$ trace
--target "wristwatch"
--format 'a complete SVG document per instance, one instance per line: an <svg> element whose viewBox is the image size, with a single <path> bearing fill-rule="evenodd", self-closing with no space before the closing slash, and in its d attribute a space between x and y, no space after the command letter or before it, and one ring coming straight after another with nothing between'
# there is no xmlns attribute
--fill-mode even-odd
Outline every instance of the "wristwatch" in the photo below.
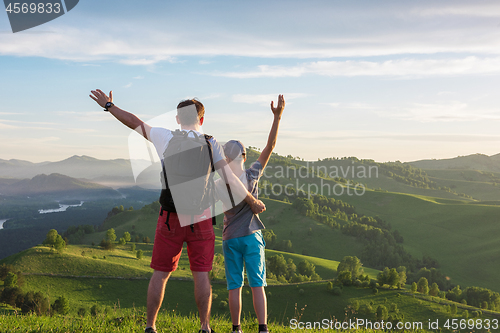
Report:
<svg viewBox="0 0 500 333"><path fill-rule="evenodd" d="M111 102L107 102L105 105L104 111L109 111L108 109L113 106L115 105Z"/></svg>

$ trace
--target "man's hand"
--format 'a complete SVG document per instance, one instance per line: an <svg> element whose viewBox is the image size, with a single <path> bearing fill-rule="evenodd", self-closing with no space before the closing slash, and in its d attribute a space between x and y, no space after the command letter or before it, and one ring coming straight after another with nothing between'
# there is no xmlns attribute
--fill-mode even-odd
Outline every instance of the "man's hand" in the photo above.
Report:
<svg viewBox="0 0 500 333"><path fill-rule="evenodd" d="M264 212L266 209L266 207L264 203L260 200L255 200L251 206L251 209L254 214L258 214Z"/></svg>
<svg viewBox="0 0 500 333"><path fill-rule="evenodd" d="M97 90L93 90L91 91L92 95L88 95L102 107L105 108L106 103L108 102L112 102L113 100L112 91L110 91L109 96L109 98L102 90L98 89Z"/></svg>
<svg viewBox="0 0 500 333"><path fill-rule="evenodd" d="M277 107L274 107L274 101L271 101L271 109L274 115L277 116L281 117L282 114L285 106L285 101L283 95L279 95L278 98L278 102Z"/></svg>

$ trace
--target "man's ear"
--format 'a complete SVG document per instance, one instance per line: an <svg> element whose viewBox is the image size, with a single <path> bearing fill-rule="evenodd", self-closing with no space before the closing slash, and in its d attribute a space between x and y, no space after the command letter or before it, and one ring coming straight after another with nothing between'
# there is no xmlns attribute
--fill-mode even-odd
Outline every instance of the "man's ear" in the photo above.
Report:
<svg viewBox="0 0 500 333"><path fill-rule="evenodd" d="M176 115L176 118L177 124L180 124L180 121L178 115Z"/></svg>
<svg viewBox="0 0 500 333"><path fill-rule="evenodd" d="M201 126L202 126L204 121L204 117L201 117L199 121L200 125Z"/></svg>

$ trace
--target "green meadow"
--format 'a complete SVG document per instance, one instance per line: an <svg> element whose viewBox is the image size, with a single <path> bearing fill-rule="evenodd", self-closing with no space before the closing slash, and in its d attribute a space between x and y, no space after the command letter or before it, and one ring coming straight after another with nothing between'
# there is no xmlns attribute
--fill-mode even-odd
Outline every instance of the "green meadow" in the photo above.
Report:
<svg viewBox="0 0 500 333"><path fill-rule="evenodd" d="M499 291L498 278L500 274L500 206L483 204L457 200L450 200L390 192L372 191L368 191L362 196L344 196L340 199L355 205L359 213L374 216L378 216L390 223L393 229L397 229L404 238L404 248L415 256L420 258L425 254L437 259L443 272L451 278L452 283L464 286L479 286Z"/></svg>

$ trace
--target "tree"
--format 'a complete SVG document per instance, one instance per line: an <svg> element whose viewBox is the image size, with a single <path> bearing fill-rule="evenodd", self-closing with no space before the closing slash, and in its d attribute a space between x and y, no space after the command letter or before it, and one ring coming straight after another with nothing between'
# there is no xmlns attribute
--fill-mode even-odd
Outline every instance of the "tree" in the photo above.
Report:
<svg viewBox="0 0 500 333"><path fill-rule="evenodd" d="M341 283L342 285L346 286L350 286L352 282L352 278L351 273L350 271L343 271L338 274L337 281Z"/></svg>
<svg viewBox="0 0 500 333"><path fill-rule="evenodd" d="M122 245L126 245L126 242L124 238L123 237L119 239L119 244Z"/></svg>
<svg viewBox="0 0 500 333"><path fill-rule="evenodd" d="M112 242L114 242L115 241L117 237L115 233L115 231L112 227L111 229L108 229L106 235L106 239Z"/></svg>
<svg viewBox="0 0 500 333"><path fill-rule="evenodd" d="M14 273L12 272L8 272L6 277L4 281L4 287L6 288L17 287L18 276Z"/></svg>
<svg viewBox="0 0 500 333"><path fill-rule="evenodd" d="M412 293L416 293L418 288L417 285L416 281L415 283L414 281L411 286L411 291Z"/></svg>
<svg viewBox="0 0 500 333"><path fill-rule="evenodd" d="M52 229L47 233L45 241L42 243L46 245L50 245L52 246L55 244L58 234L57 230L53 229Z"/></svg>
<svg viewBox="0 0 500 333"><path fill-rule="evenodd" d="M424 294L428 294L429 292L428 281L425 277L421 277L418 282L417 285L417 291Z"/></svg>
<svg viewBox="0 0 500 333"><path fill-rule="evenodd" d="M131 240L131 236L129 232L124 232L123 237L124 238L126 242L130 242Z"/></svg>
<svg viewBox="0 0 500 333"><path fill-rule="evenodd" d="M298 273L304 275L308 276L312 276L315 272L315 265L306 260L302 260L297 266L297 269Z"/></svg>
<svg viewBox="0 0 500 333"><path fill-rule="evenodd" d="M22 303L16 305L21 308L22 313L26 314L29 313L34 313L38 315L43 315L47 313L50 307L47 297L40 292L35 292L31 291L26 293L23 298Z"/></svg>
<svg viewBox="0 0 500 333"><path fill-rule="evenodd" d="M277 237L273 230L271 229L264 229L262 230L263 234L263 237L267 247L272 248L273 248L276 241Z"/></svg>
<svg viewBox="0 0 500 333"><path fill-rule="evenodd" d="M376 312L377 320L381 321L382 320L387 320L388 316L388 312L387 308L383 305L379 305Z"/></svg>
<svg viewBox="0 0 500 333"><path fill-rule="evenodd" d="M131 251L134 252L136 251L136 245L137 244L133 243L131 245Z"/></svg>
<svg viewBox="0 0 500 333"><path fill-rule="evenodd" d="M66 246L66 242L64 240L61 235L57 235L54 245L54 247L57 251L58 253L62 253Z"/></svg>
<svg viewBox="0 0 500 333"><path fill-rule="evenodd" d="M431 286L429 291L429 295L433 296L437 296L438 295L440 291L438 286L437 283L433 282Z"/></svg>
<svg viewBox="0 0 500 333"><path fill-rule="evenodd" d="M68 314L70 309L68 299L64 296L60 296L60 297L56 299L52 306L53 310L58 313L64 315Z"/></svg>
<svg viewBox="0 0 500 333"><path fill-rule="evenodd" d="M392 268L389 272L389 274L387 278L387 284L391 287L396 287L399 283L400 277L396 269L394 268Z"/></svg>
<svg viewBox="0 0 500 333"><path fill-rule="evenodd" d="M388 267L385 267L383 271L379 272L379 273L377 276L377 281L380 287L382 287L384 284L388 283L388 278L390 271Z"/></svg>
<svg viewBox="0 0 500 333"><path fill-rule="evenodd" d="M351 273L352 279L356 279L360 273L360 269L362 265L359 259L355 256L345 256L342 261L338 264L337 271L338 273L344 271L350 271Z"/></svg>
<svg viewBox="0 0 500 333"><path fill-rule="evenodd" d="M143 242L147 244L149 244L151 241L149 237L147 236L143 238Z"/></svg>
<svg viewBox="0 0 500 333"><path fill-rule="evenodd" d="M404 266L399 266L397 270L399 276L399 280L400 288L403 288L405 285L407 280L406 267Z"/></svg>

